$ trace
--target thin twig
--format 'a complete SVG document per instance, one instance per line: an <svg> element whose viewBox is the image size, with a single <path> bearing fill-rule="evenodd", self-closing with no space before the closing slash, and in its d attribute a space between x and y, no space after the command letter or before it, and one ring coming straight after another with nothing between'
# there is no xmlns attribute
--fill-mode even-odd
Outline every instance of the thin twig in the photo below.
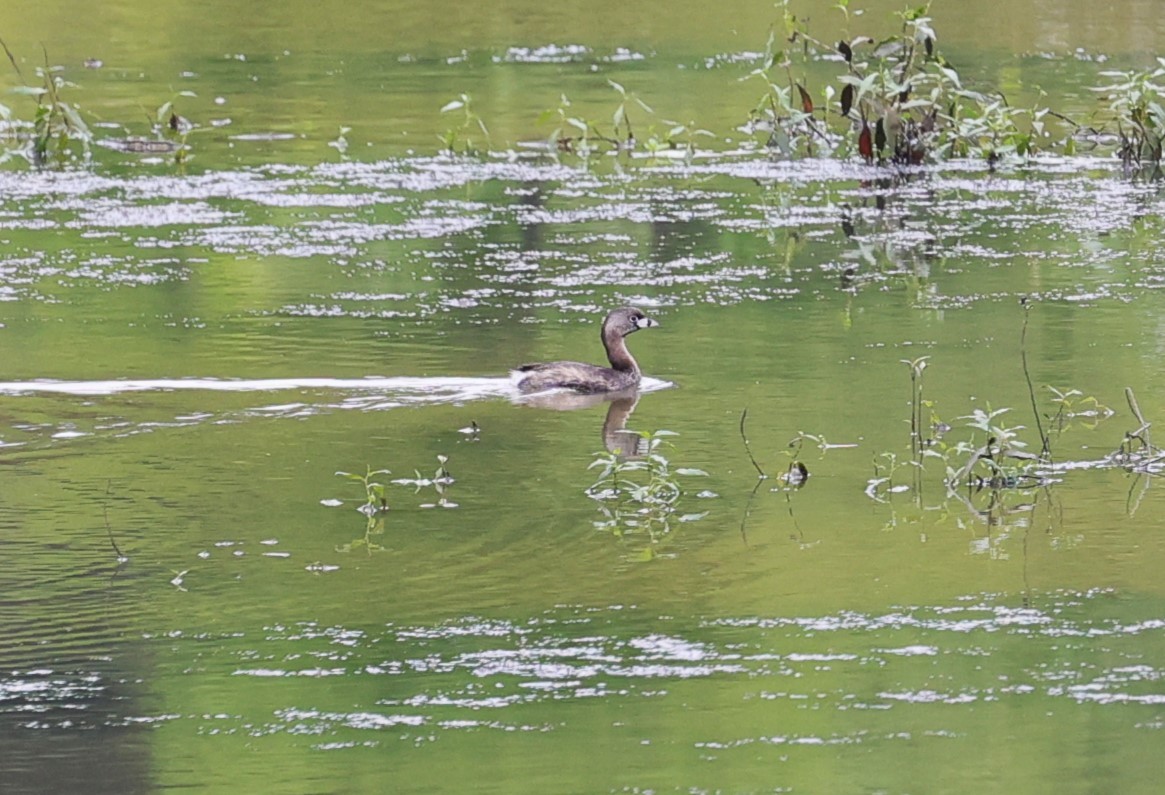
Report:
<svg viewBox="0 0 1165 795"><path fill-rule="evenodd" d="M1082 125L1065 115L1054 110L1048 109L1047 113L1052 116L1070 124L1077 130L1081 129Z"/></svg>
<svg viewBox="0 0 1165 795"><path fill-rule="evenodd" d="M1150 440L1149 429L1151 424L1144 418L1131 387L1125 387L1125 393L1126 399L1130 409L1140 424L1140 428L1137 432L1139 435L1143 430L1143 435L1142 440L1147 448L1152 452L1153 448Z"/></svg>
<svg viewBox="0 0 1165 795"><path fill-rule="evenodd" d="M748 410L746 407L742 413L739 426L740 433L746 452L760 479L767 479L768 475L764 471L753 456L749 442L745 432L745 426Z"/></svg>
<svg viewBox="0 0 1165 795"><path fill-rule="evenodd" d="M23 75L17 62L12 52L2 38L0 38L0 44L17 74L23 82Z"/></svg>
<svg viewBox="0 0 1165 795"><path fill-rule="evenodd" d="M1020 302L1024 312L1021 333L1021 362L1038 433L1041 440L1041 457L1051 461L1050 441L1043 429L1033 385L1028 365L1026 346L1026 336L1031 304L1025 296Z"/></svg>

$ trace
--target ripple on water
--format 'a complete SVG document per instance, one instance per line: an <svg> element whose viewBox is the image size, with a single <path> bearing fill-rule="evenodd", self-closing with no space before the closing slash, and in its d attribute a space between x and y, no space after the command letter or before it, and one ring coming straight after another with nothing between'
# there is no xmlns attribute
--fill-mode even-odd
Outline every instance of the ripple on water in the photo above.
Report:
<svg viewBox="0 0 1165 795"><path fill-rule="evenodd" d="M728 236L787 233L829 245L838 244L843 216L851 227L839 257L866 282L879 283L899 275L929 278L939 268L961 275L966 260L1010 266L1034 259L1075 269L1045 269L1037 297L1060 302L1101 302L1127 299L1119 252L1095 244L1087 259L1075 255L1075 247L1037 244L1084 232L1099 240L1160 203L1150 189L1115 178L1110 166L1094 159L1034 160L1029 166L984 178L983 165L967 162L902 173L835 159L781 161L744 151L706 154L689 162L646 161L636 174L577 168L546 158L503 153L483 159L445 156L365 163L350 161L308 167L277 165L193 175L140 175L119 179L76 173L0 174L0 193L21 210L0 215L0 226L32 233L49 216L98 245L102 235L117 234L132 253L114 256L76 246L50 252L15 241L13 261L6 262L5 300L52 300L79 282L97 279L115 286L149 285L188 275L185 268L218 254L249 257L317 258L386 271L385 243L457 239L457 246L410 252L408 264L418 287L441 280L441 269L469 269L484 282L429 300L417 289L414 300L350 310L335 302L299 300L253 310L303 316L410 317L479 311L503 306L560 307L592 302L593 285L648 287L660 306L780 300L805 290L837 290L832 274L762 252L744 263L734 254L702 253L686 242L710 224ZM921 305L934 309L961 308L991 297L1013 297L1011 283L994 290L978 273L919 297ZM670 239L666 255L653 255L617 224L651 227ZM514 225L531 233L521 249L491 239L484 229ZM509 202L474 200L465 190L499 184ZM179 247L190 253L178 263L140 252ZM1018 231L1040 252L1017 255L1010 247ZM293 222L271 223L272 206L297 210ZM526 53L531 58L577 54L551 47Z"/></svg>
<svg viewBox="0 0 1165 795"><path fill-rule="evenodd" d="M363 733L387 728L416 730L427 737L434 732L489 728L507 731L557 731L565 728L563 714L549 724L540 705L598 700L630 704L649 698L662 713L719 692L716 709L749 712L763 703L786 702L790 707L858 715L884 714L886 722L873 727L866 718L839 718L837 732L790 731L725 737L721 727L692 726L686 733L695 747L724 750L758 743L781 745L857 743L905 737L921 729L914 711L952 705L1028 704L1032 699L1047 707L1165 704L1160 688L1165 666L1144 659L1140 636L1161 633L1165 620L1133 621L1096 617L1093 611L1107 598L1106 592L1048 595L1042 607L1019 607L981 596L953 606L908 608L877 614L851 612L814 616L714 618L691 624L623 607L608 610L560 608L525 621L470 617L438 623L355 629L309 623L198 643L178 651L195 658L186 675L197 677L221 672L244 678L319 680L390 678L393 685L371 688L377 699L301 705L302 689L287 692L294 701L278 708L262 732L337 736L340 742L356 742ZM924 713L929 736L960 737L959 713ZM220 729L238 730L243 716L211 721ZM722 683L714 692L698 684L703 680ZM315 703L325 695L322 689L307 699Z"/></svg>

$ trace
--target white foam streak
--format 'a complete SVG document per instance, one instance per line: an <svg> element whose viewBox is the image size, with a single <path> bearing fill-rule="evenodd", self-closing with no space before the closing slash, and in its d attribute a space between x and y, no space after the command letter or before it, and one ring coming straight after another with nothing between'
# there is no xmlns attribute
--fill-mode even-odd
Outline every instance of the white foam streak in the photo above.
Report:
<svg viewBox="0 0 1165 795"><path fill-rule="evenodd" d="M346 391L369 391L403 393L454 393L483 397L509 394L513 391L507 378L466 378L372 377L357 379L306 377L277 379L222 379L208 378L72 381L38 380L0 383L0 394L50 393L87 396L111 395L128 392L193 390L224 392L258 392L314 389Z"/></svg>

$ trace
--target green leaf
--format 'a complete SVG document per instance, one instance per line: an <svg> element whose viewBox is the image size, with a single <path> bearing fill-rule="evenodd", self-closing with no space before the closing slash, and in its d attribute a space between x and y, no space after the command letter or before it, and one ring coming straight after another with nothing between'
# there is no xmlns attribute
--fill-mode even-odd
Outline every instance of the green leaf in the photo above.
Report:
<svg viewBox="0 0 1165 795"><path fill-rule="evenodd" d="M74 132L79 134L83 138L88 138L90 134L88 127L81 117L73 107L66 105L62 105L62 111L68 123Z"/></svg>
<svg viewBox="0 0 1165 795"><path fill-rule="evenodd" d="M940 66L939 69L948 80L955 85L958 90L962 88L959 74L953 69L944 66Z"/></svg>

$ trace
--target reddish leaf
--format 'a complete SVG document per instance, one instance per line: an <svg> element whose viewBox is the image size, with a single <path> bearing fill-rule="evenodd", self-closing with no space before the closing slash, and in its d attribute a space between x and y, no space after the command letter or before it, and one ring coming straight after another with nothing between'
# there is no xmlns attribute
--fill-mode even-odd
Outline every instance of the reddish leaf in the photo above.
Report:
<svg viewBox="0 0 1165 795"><path fill-rule="evenodd" d="M858 144L859 154L868 161L873 159L873 144L871 131L867 123L863 120Z"/></svg>
<svg viewBox="0 0 1165 795"><path fill-rule="evenodd" d="M843 40L838 42L837 49L843 56L847 63L852 63L853 52L850 46L846 41Z"/></svg>
<svg viewBox="0 0 1165 795"><path fill-rule="evenodd" d="M800 96L803 111L807 114L812 114L814 110L814 107L812 99L806 89L799 84L796 85Z"/></svg>
<svg viewBox="0 0 1165 795"><path fill-rule="evenodd" d="M937 113L933 108L924 118L921 124L921 129L923 133L929 133L934 132L936 125Z"/></svg>
<svg viewBox="0 0 1165 795"><path fill-rule="evenodd" d="M887 140L884 123L884 119L880 118L876 121L875 129L874 142L879 154L884 150Z"/></svg>
<svg viewBox="0 0 1165 795"><path fill-rule="evenodd" d="M927 36L924 41L925 51L928 57L932 57L934 52L934 41L931 37Z"/></svg>
<svg viewBox="0 0 1165 795"><path fill-rule="evenodd" d="M846 84L841 93L841 111L843 116L848 116L852 108L855 91L853 84Z"/></svg>

